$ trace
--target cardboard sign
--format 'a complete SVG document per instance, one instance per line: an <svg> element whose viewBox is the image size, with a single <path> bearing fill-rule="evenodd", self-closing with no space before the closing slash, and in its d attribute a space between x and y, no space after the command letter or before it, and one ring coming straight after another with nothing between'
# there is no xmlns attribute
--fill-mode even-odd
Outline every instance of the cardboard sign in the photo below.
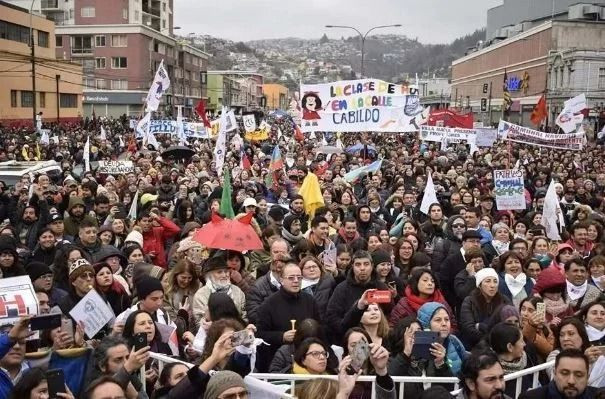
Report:
<svg viewBox="0 0 605 399"><path fill-rule="evenodd" d="M14 324L20 317L28 315L36 315L39 313L37 297L29 276L20 276L9 278L0 278L0 326L8 324Z"/></svg>
<svg viewBox="0 0 605 399"><path fill-rule="evenodd" d="M132 161L127 161L121 160L123 161L98 161L98 172L102 174L107 174L114 175L125 174L129 173L134 172L135 168Z"/></svg>
<svg viewBox="0 0 605 399"><path fill-rule="evenodd" d="M514 169L510 170L494 170L494 180L496 199L496 204L497 210L522 210L526 209L525 197L524 192L523 170L519 169Z"/></svg>

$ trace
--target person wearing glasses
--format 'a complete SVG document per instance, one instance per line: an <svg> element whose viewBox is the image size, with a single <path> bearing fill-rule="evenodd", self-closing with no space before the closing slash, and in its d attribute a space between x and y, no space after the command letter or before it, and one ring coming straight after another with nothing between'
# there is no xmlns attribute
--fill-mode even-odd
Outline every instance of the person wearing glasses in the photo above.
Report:
<svg viewBox="0 0 605 399"><path fill-rule="evenodd" d="M462 245L462 237L467 228L463 217L459 215L453 215L448 220L445 229L445 235L434 240L433 247L433 252L431 256L431 265L434 271L438 273L442 263L450 254L454 253L460 249Z"/></svg>
<svg viewBox="0 0 605 399"><path fill-rule="evenodd" d="M294 353L293 358L294 362L292 366L292 374L311 374L315 375L328 374L335 374L335 371L327 369L330 352L326 344L318 338L307 338L300 344Z"/></svg>
<svg viewBox="0 0 605 399"><path fill-rule="evenodd" d="M257 369L261 365L269 365L277 349L282 345L293 342L297 326L302 320L310 318L319 321L321 320L319 308L314 298L310 294L301 291L303 277L301 269L296 263L290 262L283 267L279 279L281 286L278 292L274 293L265 300L258 310L257 325L257 336L267 342L271 346L262 346L259 350L257 361Z"/></svg>

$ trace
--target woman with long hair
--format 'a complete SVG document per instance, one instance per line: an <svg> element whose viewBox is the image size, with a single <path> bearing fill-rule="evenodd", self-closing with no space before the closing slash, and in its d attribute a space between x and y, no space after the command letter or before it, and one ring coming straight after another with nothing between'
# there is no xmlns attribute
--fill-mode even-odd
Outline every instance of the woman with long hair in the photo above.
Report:
<svg viewBox="0 0 605 399"><path fill-rule="evenodd" d="M130 297L121 283L116 280L111 268L107 262L100 262L93 265L95 272L95 280L98 293L99 292L103 295L113 310L114 314L119 315L131 306Z"/></svg>
<svg viewBox="0 0 605 399"><path fill-rule="evenodd" d="M296 349L293 356L292 374L311 374L315 375L328 374L335 374L335 370L331 370L327 369L330 352L327 345L321 339L312 337L313 338L306 338Z"/></svg>
<svg viewBox="0 0 605 399"><path fill-rule="evenodd" d="M335 279L332 274L326 271L323 265L316 257L310 255L304 257L298 264L301 270L302 275L301 290L313 296L318 306L320 314L323 320L328 304L328 302L336 285Z"/></svg>
<svg viewBox="0 0 605 399"><path fill-rule="evenodd" d="M605 346L605 301L601 300L592 303L588 305L581 311L580 316L585 324L587 334L592 346Z"/></svg>
<svg viewBox="0 0 605 399"><path fill-rule="evenodd" d="M64 244L59 247L55 257L55 259L51 267L53 271L54 285L55 286L66 291L70 291L69 274L69 264L80 258L87 259L87 254L78 247L72 244Z"/></svg>
<svg viewBox="0 0 605 399"><path fill-rule="evenodd" d="M394 266L400 270L399 276L404 282L404 284L408 280L411 269L411 260L415 252L413 243L401 236L397 241L394 247Z"/></svg>
<svg viewBox="0 0 605 399"><path fill-rule="evenodd" d="M554 335L552 331L548 326L544 317L537 312L537 304L543 303L543 299L539 297L529 297L522 300L519 308L520 324L524 338L527 344L531 344L535 347L537 354L544 360L553 349L554 341Z"/></svg>
<svg viewBox="0 0 605 399"><path fill-rule="evenodd" d="M179 331L183 332L189 329L189 324L190 318L189 311L191 300L199 288L200 283L195 266L191 263L184 260L179 260L176 265L168 274L164 288L164 308L172 320L176 321Z"/></svg>

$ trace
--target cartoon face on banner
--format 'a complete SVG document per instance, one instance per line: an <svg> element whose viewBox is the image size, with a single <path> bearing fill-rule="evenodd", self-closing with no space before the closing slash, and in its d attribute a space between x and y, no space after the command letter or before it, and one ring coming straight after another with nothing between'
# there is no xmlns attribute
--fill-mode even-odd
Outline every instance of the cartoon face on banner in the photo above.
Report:
<svg viewBox="0 0 605 399"><path fill-rule="evenodd" d="M256 129L256 123L254 115L250 114L249 115L245 115L242 117L244 126L246 132L254 132Z"/></svg>

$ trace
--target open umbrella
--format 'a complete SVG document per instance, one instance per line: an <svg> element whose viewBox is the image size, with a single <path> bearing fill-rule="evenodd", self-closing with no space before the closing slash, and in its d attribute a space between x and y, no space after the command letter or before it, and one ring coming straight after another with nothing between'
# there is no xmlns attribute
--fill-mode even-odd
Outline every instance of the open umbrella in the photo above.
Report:
<svg viewBox="0 0 605 399"><path fill-rule="evenodd" d="M349 147L345 149L347 153L352 153L352 154L361 152L361 151L365 150L366 146L366 145L360 143ZM374 146L368 145L367 146L367 151L370 153L376 153L376 150Z"/></svg>
<svg viewBox="0 0 605 399"><path fill-rule="evenodd" d="M237 220L223 219L218 214L213 214L210 222L197 231L193 237L194 240L209 248L218 249L231 250L241 252L263 248L263 243L250 224L253 215L249 213L245 216Z"/></svg>
<svg viewBox="0 0 605 399"><path fill-rule="evenodd" d="M167 159L189 159L195 154L194 150L188 147L184 146L171 146L162 153L162 158Z"/></svg>

